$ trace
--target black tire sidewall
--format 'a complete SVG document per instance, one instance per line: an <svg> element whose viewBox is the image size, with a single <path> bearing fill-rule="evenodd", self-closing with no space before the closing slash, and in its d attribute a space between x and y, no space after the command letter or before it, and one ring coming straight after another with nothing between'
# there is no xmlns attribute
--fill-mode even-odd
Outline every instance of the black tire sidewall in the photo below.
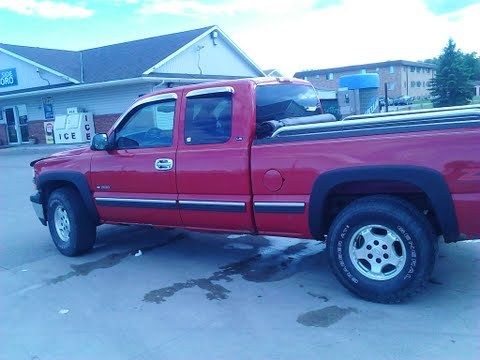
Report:
<svg viewBox="0 0 480 360"><path fill-rule="evenodd" d="M360 296L375 300L381 301L391 296L395 297L402 292L408 291L409 287L414 286L423 279L423 274L428 271L429 259L432 255L430 246L424 239L429 237L414 219L405 208L394 213L375 210L368 210L353 212L342 217L335 224L329 237L330 263L335 269L336 275L347 288ZM349 247L357 230L368 225L381 225L394 231L403 243L406 251L406 262L401 272L391 279L385 280L374 280L368 278L355 268L349 256Z"/></svg>

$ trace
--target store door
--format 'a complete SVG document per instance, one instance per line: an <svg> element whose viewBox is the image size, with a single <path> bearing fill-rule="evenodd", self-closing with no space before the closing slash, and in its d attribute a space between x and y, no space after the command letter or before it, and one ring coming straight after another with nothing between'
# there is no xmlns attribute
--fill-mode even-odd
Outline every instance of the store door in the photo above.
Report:
<svg viewBox="0 0 480 360"><path fill-rule="evenodd" d="M8 138L10 144L18 144L22 142L28 142L28 132L27 117L23 116L19 117L18 111L16 107L9 107L4 109L7 126L7 130Z"/></svg>

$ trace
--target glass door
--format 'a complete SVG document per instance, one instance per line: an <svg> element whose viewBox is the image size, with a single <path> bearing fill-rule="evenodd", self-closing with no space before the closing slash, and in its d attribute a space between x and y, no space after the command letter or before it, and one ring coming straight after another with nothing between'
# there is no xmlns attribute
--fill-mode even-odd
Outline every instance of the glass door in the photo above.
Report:
<svg viewBox="0 0 480 360"><path fill-rule="evenodd" d="M12 144L25 143L29 141L28 125L27 121L26 108L24 111L20 111L18 106L14 106L10 107L4 108L5 112L5 116L7 125L7 131L9 143Z"/></svg>
<svg viewBox="0 0 480 360"><path fill-rule="evenodd" d="M20 142L16 117L16 113L14 108L13 107L9 108L4 108L7 127L8 140L10 144L15 144Z"/></svg>

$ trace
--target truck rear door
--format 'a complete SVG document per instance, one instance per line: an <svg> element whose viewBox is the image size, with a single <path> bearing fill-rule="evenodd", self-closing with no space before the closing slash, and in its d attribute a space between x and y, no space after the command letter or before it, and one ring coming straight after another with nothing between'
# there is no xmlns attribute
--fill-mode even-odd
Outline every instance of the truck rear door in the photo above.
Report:
<svg viewBox="0 0 480 360"><path fill-rule="evenodd" d="M188 228L242 232L254 232L252 208L252 195L250 177L250 164L249 153L252 130L250 126L253 109L250 93L250 86L248 82L244 82L240 85L234 86L202 88L192 90L185 90L179 130L179 140L177 150L177 165L176 170L179 207L183 225Z"/></svg>

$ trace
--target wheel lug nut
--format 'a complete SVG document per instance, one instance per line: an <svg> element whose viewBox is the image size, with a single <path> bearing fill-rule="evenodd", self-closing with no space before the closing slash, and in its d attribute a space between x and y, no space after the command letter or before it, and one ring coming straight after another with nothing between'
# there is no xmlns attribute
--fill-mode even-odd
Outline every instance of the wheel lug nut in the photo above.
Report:
<svg viewBox="0 0 480 360"><path fill-rule="evenodd" d="M386 254L383 254L383 256L386 260L387 259L389 258L388 254L384 253Z"/></svg>
<svg viewBox="0 0 480 360"><path fill-rule="evenodd" d="M381 263L381 259L379 258L377 258L376 261L377 263Z"/></svg>
<svg viewBox="0 0 480 360"><path fill-rule="evenodd" d="M369 251L370 249L371 251L372 247L371 245L367 245L366 247Z"/></svg>
<svg viewBox="0 0 480 360"><path fill-rule="evenodd" d="M380 244L379 243L376 239L374 242L374 246L375 244L376 246Z"/></svg>
<svg viewBox="0 0 480 360"><path fill-rule="evenodd" d="M386 250L388 248L387 245L382 245L382 249Z"/></svg>
<svg viewBox="0 0 480 360"><path fill-rule="evenodd" d="M370 260L371 258L372 260L373 256L372 254L368 254L367 256Z"/></svg>

